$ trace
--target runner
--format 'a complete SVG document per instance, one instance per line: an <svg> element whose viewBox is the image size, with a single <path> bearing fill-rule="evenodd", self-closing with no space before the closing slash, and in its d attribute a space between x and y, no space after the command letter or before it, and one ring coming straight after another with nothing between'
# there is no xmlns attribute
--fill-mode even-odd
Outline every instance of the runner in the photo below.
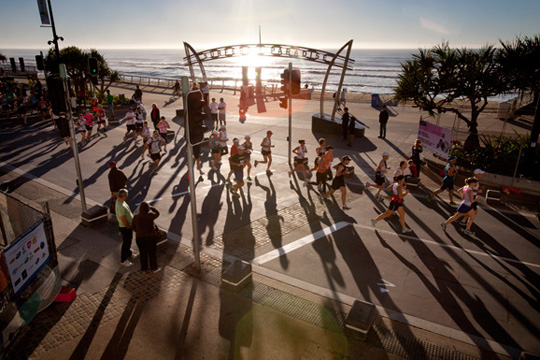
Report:
<svg viewBox="0 0 540 360"><path fill-rule="evenodd" d="M228 142L226 127L227 126L223 125L220 128L219 136L220 148L221 152L221 156L228 154L227 140Z"/></svg>
<svg viewBox="0 0 540 360"><path fill-rule="evenodd" d="M234 156L237 153L239 145L239 140L238 138L234 138L233 141L233 145L231 146L230 153L230 157ZM231 166L231 168L226 179L226 183L230 184L230 178L233 172L233 168Z"/></svg>
<svg viewBox="0 0 540 360"><path fill-rule="evenodd" d="M399 165L399 167L394 173L393 177L393 181L396 182L397 177L401 175L403 175L405 178L406 180L407 176L404 172L407 167L407 161L401 161Z"/></svg>
<svg viewBox="0 0 540 360"><path fill-rule="evenodd" d="M86 141L88 142L90 141L92 137L93 121L93 116L90 112L90 109L87 108L84 117L86 121L86 126L87 134Z"/></svg>
<svg viewBox="0 0 540 360"><path fill-rule="evenodd" d="M126 141L129 134L132 133L133 135L133 140L135 141L137 136L136 132L135 121L135 115L134 115L132 107L129 107L128 111L125 115L120 121L121 122L125 120L126 121L127 131L124 137L124 141Z"/></svg>
<svg viewBox="0 0 540 360"><path fill-rule="evenodd" d="M114 120L115 115L114 114L114 105L113 100L114 102L114 97L110 92L110 90L107 90L106 100L107 102L108 108L110 115L110 119Z"/></svg>
<svg viewBox="0 0 540 360"><path fill-rule="evenodd" d="M481 169L478 168L474 170L474 178L478 180L476 184L472 186L473 190L474 193L473 193L475 201L472 203L472 207L476 216L478 212L478 208L477 206L478 204L476 200L478 194L482 192L484 190L484 186L480 186L480 181L483 176L486 172ZM463 221L458 222L460 225L464 225L467 223L468 217L469 216L465 216Z"/></svg>
<svg viewBox="0 0 540 360"><path fill-rule="evenodd" d="M325 199L339 189L341 191L342 199L342 210L350 210L351 208L347 206L346 201L346 187L345 183L344 176L350 173L349 169L347 167L351 160L351 159L348 155L342 156L342 162L336 165L336 175L332 183L330 190L324 194L320 196L321 201Z"/></svg>
<svg viewBox="0 0 540 360"><path fill-rule="evenodd" d="M468 217L467 225L463 232L468 235L476 235L470 230L474 221L476 214L473 204L476 209L476 201L474 193L474 189L478 183L477 179L473 177L465 179L466 186L457 191L463 190L463 199L457 210L455 214L440 225L445 232L447 225L460 218L465 216Z"/></svg>
<svg viewBox="0 0 540 360"><path fill-rule="evenodd" d="M263 154L264 161L258 161L256 159L254 165L256 168L259 163L268 163L266 172L271 174L270 168L272 161L271 148L275 147L275 145L272 145L271 141L272 131L268 130L267 133L267 137L264 138L261 143L262 151L261 149L262 156Z"/></svg>
<svg viewBox="0 0 540 360"><path fill-rule="evenodd" d="M412 229L406 227L405 222L404 216L403 199L409 192L409 190L403 192L403 190L405 179L403 175L397 177L396 182L388 187L388 189L391 189L393 194L392 199L386 212L381 214L375 219L371 220L373 226L376 227L377 222L384 219L389 217L397 211L399 215L399 219L402 229L402 233L407 233L412 232Z"/></svg>
<svg viewBox="0 0 540 360"><path fill-rule="evenodd" d="M80 142L81 144L85 142L86 140L86 121L84 118L83 114L80 114L77 121L76 122L76 126L77 132L81 134L81 138Z"/></svg>
<svg viewBox="0 0 540 360"><path fill-rule="evenodd" d="M244 166L247 167L247 179L250 183L252 180L250 174L252 166L250 161L251 159L251 155L253 147L253 145L250 140L250 136L246 134L244 143L241 145L243 146L245 150L244 155Z"/></svg>
<svg viewBox="0 0 540 360"><path fill-rule="evenodd" d="M450 205L454 206L457 205L453 200L454 186L454 180L457 173L457 168L456 170L455 164L457 160L455 157L451 156L448 158L448 162L445 168L445 177L443 178L443 182L440 188L429 195L427 199L428 202L431 202L432 198L447 189L449 192Z"/></svg>
<svg viewBox="0 0 540 360"><path fill-rule="evenodd" d="M97 130L97 134L101 136L100 131L101 127L103 127L103 135L107 137L107 134L105 134L107 130L106 123L106 117L105 112L101 104L98 105L98 110L94 115L97 119L98 126Z"/></svg>
<svg viewBox="0 0 540 360"><path fill-rule="evenodd" d="M151 132L148 126L148 122L146 121L144 121L142 130L141 135L143 137L143 149L141 156L141 158L144 158L144 154L147 147L145 146L144 145L145 144L147 143L151 136Z"/></svg>
<svg viewBox="0 0 540 360"><path fill-rule="evenodd" d="M390 154L387 152L383 152L382 157L376 169L375 180L375 184L372 184L366 181L366 188L371 186L377 188L378 190L375 196L377 200L381 201L384 199L380 193L383 189L386 183L386 176L385 178L386 172L391 168L387 166L387 162L389 158Z"/></svg>
<svg viewBox="0 0 540 360"><path fill-rule="evenodd" d="M138 138L138 136L142 131L145 119L144 121L144 119L142 110L140 106L138 106L136 110L135 115L136 120L135 121L135 126L136 130L135 131Z"/></svg>
<svg viewBox="0 0 540 360"><path fill-rule="evenodd" d="M318 188L319 193L322 194L326 193L326 189L327 185L326 183L327 177L327 172L330 167L329 166L328 160L326 152L322 150L319 155L316 168L317 173L316 174L316 181Z"/></svg>
<svg viewBox="0 0 540 360"><path fill-rule="evenodd" d="M308 159L305 155L308 151L305 145L305 140L299 140L299 146L291 151L295 154L294 161L295 167L291 171L287 172L290 178L294 172L300 169L302 172L304 180L304 188L308 183L308 172L306 168L307 162L308 164Z"/></svg>
<svg viewBox="0 0 540 360"><path fill-rule="evenodd" d="M240 188L244 185L243 177L244 157L245 150L243 146L238 146L238 151L233 155L229 159L230 164L231 168L234 172L236 185L235 183L230 189L231 194L232 193L234 197L239 197L238 190Z"/></svg>
<svg viewBox="0 0 540 360"><path fill-rule="evenodd" d="M217 166L222 163L221 162L221 152L219 144L219 137L218 139L219 132L215 130L213 130L211 134L211 136L209 140L209 144L211 149L211 153L213 158L210 162L212 170L216 171L218 170Z"/></svg>
<svg viewBox="0 0 540 360"><path fill-rule="evenodd" d="M152 175L158 175L157 169L161 158L160 150L161 152L161 146L165 146L165 140L162 138L157 130L154 130L153 134L148 140L144 146L149 149L149 155L153 162L153 170Z"/></svg>
<svg viewBox="0 0 540 360"><path fill-rule="evenodd" d="M158 124L159 133L162 138L163 138L164 142L164 152L166 153L167 151L166 147L167 141L167 137L168 129L170 129L170 126L166 120L164 116L161 116L160 120Z"/></svg>

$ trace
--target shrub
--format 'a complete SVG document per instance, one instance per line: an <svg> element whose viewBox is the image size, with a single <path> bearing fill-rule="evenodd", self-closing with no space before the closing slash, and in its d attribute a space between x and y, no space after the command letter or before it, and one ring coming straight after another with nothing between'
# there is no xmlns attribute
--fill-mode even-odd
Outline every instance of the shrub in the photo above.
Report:
<svg viewBox="0 0 540 360"><path fill-rule="evenodd" d="M481 168L491 173L509 176L513 175L521 146L523 145L522 151L516 176L527 178L534 180L540 180L540 151L538 147L530 148L530 134L524 135L520 135L516 133L515 137L505 136L493 137L484 135L480 137L482 146L478 147L471 151L466 151L463 145L458 142L453 143L450 150L450 154L458 159L457 163L460 166L472 169Z"/></svg>

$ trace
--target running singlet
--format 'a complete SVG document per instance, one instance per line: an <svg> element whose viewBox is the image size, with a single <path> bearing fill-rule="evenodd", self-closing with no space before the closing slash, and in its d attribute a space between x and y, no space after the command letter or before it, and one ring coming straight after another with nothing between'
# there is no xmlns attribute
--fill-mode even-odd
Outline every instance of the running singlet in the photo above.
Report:
<svg viewBox="0 0 540 360"><path fill-rule="evenodd" d="M161 137L155 138L157 137L151 137L147 142L148 145L150 145L150 150L151 154L156 154L160 152L160 148L162 139Z"/></svg>
<svg viewBox="0 0 540 360"><path fill-rule="evenodd" d="M461 204L462 204L468 207L471 207L472 204L468 192L474 190L469 186L465 186L463 190L463 199ZM474 195L474 192L473 193Z"/></svg>
<svg viewBox="0 0 540 360"><path fill-rule="evenodd" d="M398 187L399 189L401 186L400 184L396 183L392 185L394 186L393 187L392 192L393 192L392 201L396 203L397 204L401 203L403 200L403 199L399 197Z"/></svg>
<svg viewBox="0 0 540 360"><path fill-rule="evenodd" d="M455 172L454 171L454 175L450 176L449 175L450 164L447 164L445 168L445 174L446 174L444 178L443 177L443 181L454 181L455 176Z"/></svg>
<svg viewBox="0 0 540 360"><path fill-rule="evenodd" d="M270 151L271 145L271 140L267 137L263 139L262 146L262 150L266 151Z"/></svg>
<svg viewBox="0 0 540 360"><path fill-rule="evenodd" d="M168 129L167 123L163 122L162 121L159 125L159 129L160 133L167 133L167 129Z"/></svg>
<svg viewBox="0 0 540 360"><path fill-rule="evenodd" d="M126 125L134 125L135 123L135 121L134 116L132 112L128 112L125 117L126 121Z"/></svg>
<svg viewBox="0 0 540 360"><path fill-rule="evenodd" d="M296 158L300 159L304 159L305 155L305 154L307 151L305 147L306 146L299 146L296 155L297 153Z"/></svg>

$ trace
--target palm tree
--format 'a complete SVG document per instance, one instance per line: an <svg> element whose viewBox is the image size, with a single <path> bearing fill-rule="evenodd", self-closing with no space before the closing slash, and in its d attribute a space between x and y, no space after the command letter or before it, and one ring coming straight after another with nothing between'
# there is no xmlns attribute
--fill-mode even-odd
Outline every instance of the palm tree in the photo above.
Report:
<svg viewBox="0 0 540 360"><path fill-rule="evenodd" d="M507 75L508 81L511 87L518 90L527 91L532 91L534 94L533 104L536 104L536 108L533 125L531 132L531 142L536 143L540 129L540 111L539 107L540 91L540 35L538 34L532 37L525 36L522 40L518 36L514 42L504 43L501 40L502 49L499 55L498 60Z"/></svg>
<svg viewBox="0 0 540 360"><path fill-rule="evenodd" d="M395 89L396 99L404 101L412 100L416 106L433 116L437 113L451 112L466 123L469 129L469 135L465 143L465 149L472 149L479 146L478 131L478 117L488 103L488 97L497 95L504 91L506 87L498 64L495 60L496 50L493 46L489 45L477 50L464 48L460 49L451 48L447 42L430 49L419 49L418 54L414 54L412 59L402 64L402 71L399 75L397 87ZM461 102L469 103L470 113L463 113Z"/></svg>
<svg viewBox="0 0 540 360"><path fill-rule="evenodd" d="M98 65L98 73L97 77L98 81L98 85L95 87L98 95L97 95L100 100L103 100L105 93L112 83L120 81L120 76L118 72L111 70L102 54L101 54L95 49L90 49L89 56L97 59Z"/></svg>

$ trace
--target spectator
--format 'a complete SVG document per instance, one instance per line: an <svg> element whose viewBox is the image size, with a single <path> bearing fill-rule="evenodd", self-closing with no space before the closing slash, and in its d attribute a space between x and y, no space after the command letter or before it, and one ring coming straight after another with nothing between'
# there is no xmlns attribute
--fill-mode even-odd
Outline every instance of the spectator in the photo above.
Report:
<svg viewBox="0 0 540 360"><path fill-rule="evenodd" d="M147 202L142 202L139 207L139 213L133 217L132 224L132 228L136 235L136 242L140 252L141 271L147 271L149 263L152 272L156 273L162 270L162 268L158 266L157 259L157 247L156 230L154 221L160 214L158 210L153 207L150 207Z"/></svg>
<svg viewBox="0 0 540 360"><path fill-rule="evenodd" d="M121 258L121 265L125 267L130 267L134 265L128 258L136 259L139 254L132 250L131 247L133 236L132 223L133 215L131 210L126 201L127 199L128 193L127 189L119 189L118 195L115 207L116 216L118 221L120 233L122 237Z"/></svg>

